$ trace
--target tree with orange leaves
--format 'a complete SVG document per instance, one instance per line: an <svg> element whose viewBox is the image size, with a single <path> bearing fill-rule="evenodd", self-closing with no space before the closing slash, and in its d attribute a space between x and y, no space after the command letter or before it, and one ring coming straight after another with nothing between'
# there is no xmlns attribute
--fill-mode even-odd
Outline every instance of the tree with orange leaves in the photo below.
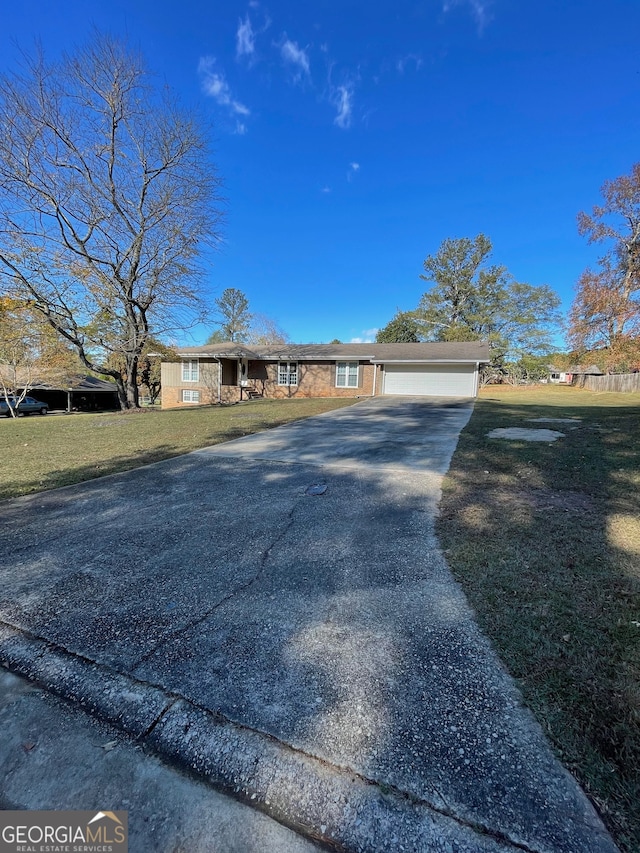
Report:
<svg viewBox="0 0 640 853"><path fill-rule="evenodd" d="M609 370L627 370L640 367L640 162L633 166L630 174L605 182L601 189L604 203L593 207L591 214L581 212L578 216L578 230L591 243L605 243L608 247L607 252L599 261L599 270L584 270L577 284L577 291L569 318L569 342L579 353L592 349L606 350L606 365Z"/></svg>
<svg viewBox="0 0 640 853"><path fill-rule="evenodd" d="M34 382L43 381L53 384L63 382L66 386L72 378L84 374L80 360L60 336L29 304L6 294L0 293L0 394L5 397L12 396L19 403L27 396ZM11 415L16 416L18 410L14 407L9 409Z"/></svg>

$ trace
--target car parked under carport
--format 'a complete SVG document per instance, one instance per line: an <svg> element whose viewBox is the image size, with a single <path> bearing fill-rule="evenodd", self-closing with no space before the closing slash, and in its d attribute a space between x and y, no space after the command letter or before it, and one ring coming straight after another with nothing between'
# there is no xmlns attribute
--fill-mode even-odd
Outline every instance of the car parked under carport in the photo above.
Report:
<svg viewBox="0 0 640 853"><path fill-rule="evenodd" d="M10 396L0 399L0 415L11 418L13 409L19 415L34 414L47 415L49 408L47 404L32 397L28 396L21 399Z"/></svg>

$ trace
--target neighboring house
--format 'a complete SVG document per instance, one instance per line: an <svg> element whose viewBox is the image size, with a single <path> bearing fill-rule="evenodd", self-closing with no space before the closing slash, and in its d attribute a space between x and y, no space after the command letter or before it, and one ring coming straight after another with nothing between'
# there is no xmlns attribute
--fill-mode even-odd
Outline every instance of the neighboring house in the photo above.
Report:
<svg viewBox="0 0 640 853"><path fill-rule="evenodd" d="M231 403L259 396L268 398L397 395L471 397L477 396L479 367L490 361L489 344L480 342L457 343L339 344L286 344L275 346L249 346L235 342L177 349L180 363L162 362L162 408L219 403Z"/></svg>
<svg viewBox="0 0 640 853"><path fill-rule="evenodd" d="M548 382L555 384L571 384L572 379L573 377L571 372L562 370L550 364L549 369L549 373Z"/></svg>
<svg viewBox="0 0 640 853"><path fill-rule="evenodd" d="M549 367L549 382L556 384L569 384L584 383L584 377L590 375L604 375L602 371L595 365L587 366L575 365L570 367L566 371L562 371L552 366Z"/></svg>

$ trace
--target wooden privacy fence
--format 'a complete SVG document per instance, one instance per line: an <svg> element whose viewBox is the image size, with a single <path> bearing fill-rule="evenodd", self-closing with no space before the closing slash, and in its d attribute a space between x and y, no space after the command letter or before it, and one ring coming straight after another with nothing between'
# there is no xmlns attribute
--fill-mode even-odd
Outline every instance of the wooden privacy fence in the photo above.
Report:
<svg viewBox="0 0 640 853"><path fill-rule="evenodd" d="M582 381L578 381L576 384L588 390L597 391L626 392L640 392L640 373L629 373L627 374L615 374L599 376L591 375L584 376Z"/></svg>

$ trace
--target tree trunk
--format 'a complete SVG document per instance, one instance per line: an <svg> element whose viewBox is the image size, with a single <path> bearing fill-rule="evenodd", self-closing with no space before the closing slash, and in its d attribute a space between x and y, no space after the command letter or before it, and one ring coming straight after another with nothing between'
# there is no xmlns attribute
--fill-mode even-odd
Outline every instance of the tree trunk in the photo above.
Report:
<svg viewBox="0 0 640 853"><path fill-rule="evenodd" d="M138 376L138 356L135 355L128 359L127 369L126 388L127 408L131 409L135 409L139 408L139 390L137 382Z"/></svg>
<svg viewBox="0 0 640 853"><path fill-rule="evenodd" d="M129 408L128 403L127 393L124 381L121 377L115 377L115 383L117 391L118 401L121 411L125 411Z"/></svg>
<svg viewBox="0 0 640 853"><path fill-rule="evenodd" d="M134 382L133 386L130 382L127 382L126 390L127 394L127 408L134 409L139 408L139 398L138 387Z"/></svg>

